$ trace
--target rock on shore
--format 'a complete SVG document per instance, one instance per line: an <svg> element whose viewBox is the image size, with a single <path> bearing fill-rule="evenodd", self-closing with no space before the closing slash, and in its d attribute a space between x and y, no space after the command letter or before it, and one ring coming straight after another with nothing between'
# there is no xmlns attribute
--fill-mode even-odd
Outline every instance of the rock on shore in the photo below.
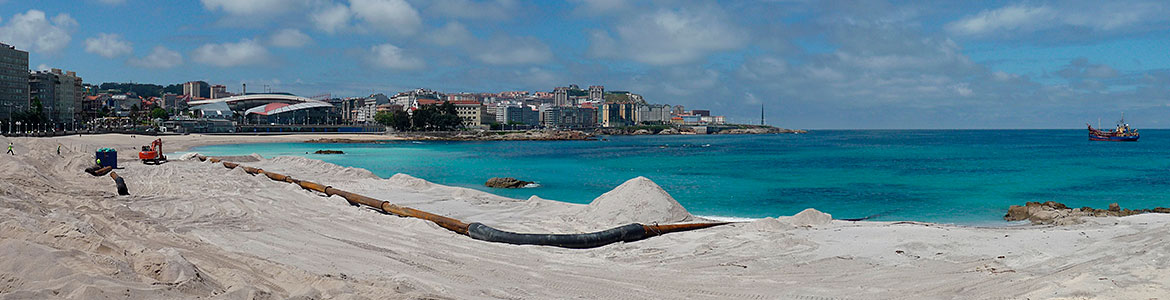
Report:
<svg viewBox="0 0 1170 300"><path fill-rule="evenodd" d="M1082 223L1081 217L1119 217L1147 213L1170 213L1170 208L1160 207L1152 209L1141 209L1137 210L1123 209L1116 203L1110 204L1108 209L1095 209L1090 207L1070 208L1064 204L1054 201L1042 202L1027 202L1024 206L1014 205L1010 206L1008 212L1003 218L1008 221L1020 221L1027 220L1035 224L1071 225Z"/></svg>

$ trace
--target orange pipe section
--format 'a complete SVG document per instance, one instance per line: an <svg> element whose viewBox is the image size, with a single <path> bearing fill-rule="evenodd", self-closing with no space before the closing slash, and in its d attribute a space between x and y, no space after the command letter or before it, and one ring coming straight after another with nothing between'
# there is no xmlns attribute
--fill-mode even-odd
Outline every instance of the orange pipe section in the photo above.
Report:
<svg viewBox="0 0 1170 300"><path fill-rule="evenodd" d="M244 167L245 172L249 173L254 175L263 173L264 172L262 169L250 167Z"/></svg>
<svg viewBox="0 0 1170 300"><path fill-rule="evenodd" d="M692 230L708 228L723 225L729 224L732 222L718 222L716 223L691 223L687 224L647 225L643 225L643 228L648 236L655 236L675 232L689 231Z"/></svg>
<svg viewBox="0 0 1170 300"><path fill-rule="evenodd" d="M351 193L339 189L328 187L325 192L327 196L332 196L336 195L341 197L346 200L349 204L354 206L358 206L363 203L357 202L360 198ZM381 207L375 206L375 207L379 208Z"/></svg>
<svg viewBox="0 0 1170 300"><path fill-rule="evenodd" d="M467 235L469 224L468 224L456 219L435 214L411 208L394 205L384 201L380 208L384 211L393 214L405 217L412 217L427 220L435 223L439 226L463 235Z"/></svg>
<svg viewBox="0 0 1170 300"><path fill-rule="evenodd" d="M113 167L109 166L105 166L107 167L103 167L97 170L93 173L96 176L100 176L105 175L113 170Z"/></svg>
<svg viewBox="0 0 1170 300"><path fill-rule="evenodd" d="M327 187L323 185L308 181L301 181L297 184L305 189L311 190L319 192L324 193L328 187Z"/></svg>
<svg viewBox="0 0 1170 300"><path fill-rule="evenodd" d="M276 181L283 181L281 182L287 181L287 176L278 173L270 172L266 171L265 173L264 171L264 175L270 179Z"/></svg>

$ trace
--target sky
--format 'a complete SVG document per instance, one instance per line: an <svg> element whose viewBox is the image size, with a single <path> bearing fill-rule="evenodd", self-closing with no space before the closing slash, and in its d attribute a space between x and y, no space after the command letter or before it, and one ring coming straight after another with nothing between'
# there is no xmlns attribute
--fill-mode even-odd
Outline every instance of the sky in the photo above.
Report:
<svg viewBox="0 0 1170 300"><path fill-rule="evenodd" d="M175 0L0 0L0 41L30 52L30 69L58 68L75 71L88 83L117 82L172 84L200 79L238 93L245 82L252 93L267 90L310 96L325 94L346 97L428 88L445 92L552 91L555 86L595 85L642 94L648 102L707 109L736 123L759 123L761 106L768 125L809 129L919 129L1082 128L1087 123L1110 125L1124 114L1128 122L1138 128L1170 128L1170 1L645 1L605 0L531 1L497 0Z"/></svg>

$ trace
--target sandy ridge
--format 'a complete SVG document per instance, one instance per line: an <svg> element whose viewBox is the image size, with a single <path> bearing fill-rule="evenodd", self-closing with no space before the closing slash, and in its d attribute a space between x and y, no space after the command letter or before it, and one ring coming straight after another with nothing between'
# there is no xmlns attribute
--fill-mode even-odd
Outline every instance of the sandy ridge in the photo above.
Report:
<svg viewBox="0 0 1170 300"><path fill-rule="evenodd" d="M116 197L109 177L92 177L80 172L97 146L131 147L148 139L113 136L15 139L19 155L0 158L0 298L440 298L550 299L554 298L655 299L700 298L771 299L1049 299L1149 299L1170 295L1170 218L1162 214L1095 218L1078 225L980 228L920 223L824 221L815 214L772 218L584 250L485 243L456 235L425 221L388 216L301 189L209 163L176 161L158 166L143 166L127 159L119 173L127 179L132 196ZM468 189L438 185L402 173L383 180L365 171L298 157L281 157L245 163L421 209L519 232L579 232L619 225L613 222L669 222L693 217L649 180L635 178L588 206L538 199L511 199ZM240 141L218 137L193 137L172 142L179 147ZM68 144L62 156L55 155L56 144Z"/></svg>

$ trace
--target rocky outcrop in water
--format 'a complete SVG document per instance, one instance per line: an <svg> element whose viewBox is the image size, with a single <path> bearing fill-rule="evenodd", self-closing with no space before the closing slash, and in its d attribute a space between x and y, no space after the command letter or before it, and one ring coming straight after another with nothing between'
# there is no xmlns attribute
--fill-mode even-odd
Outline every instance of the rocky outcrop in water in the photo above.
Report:
<svg viewBox="0 0 1170 300"><path fill-rule="evenodd" d="M678 129L672 128L667 128L669 129L665 129L657 133L657 134L662 135L674 135L681 134L681 133Z"/></svg>
<svg viewBox="0 0 1170 300"><path fill-rule="evenodd" d="M324 143L347 144L376 144L385 143L388 141L382 140L372 140L360 139L338 138L321 138L317 139L306 140L305 143Z"/></svg>
<svg viewBox="0 0 1170 300"><path fill-rule="evenodd" d="M755 127L741 128L729 129L716 132L715 134L775 134L786 133L797 134L808 133L804 130L794 129L787 129L768 126L762 126L760 127Z"/></svg>
<svg viewBox="0 0 1170 300"><path fill-rule="evenodd" d="M572 130L529 130L527 131L472 131L450 132L413 132L397 133L398 137L409 140L432 141L538 141L561 140L590 140L595 139L593 135L582 131Z"/></svg>
<svg viewBox="0 0 1170 300"><path fill-rule="evenodd" d="M520 180L510 177L493 177L486 182L484 186L495 188L522 188L534 182Z"/></svg>
<svg viewBox="0 0 1170 300"><path fill-rule="evenodd" d="M1141 209L1137 210L1123 209L1116 203L1110 204L1108 209L1095 209L1090 207L1070 208L1064 204L1054 201L1042 202L1026 202L1025 206L1014 205L1010 206L1004 219L1008 221L1021 221L1026 220L1036 224L1068 225L1081 223L1083 217L1119 217L1147 213L1170 213L1170 208L1162 207L1151 209Z"/></svg>

